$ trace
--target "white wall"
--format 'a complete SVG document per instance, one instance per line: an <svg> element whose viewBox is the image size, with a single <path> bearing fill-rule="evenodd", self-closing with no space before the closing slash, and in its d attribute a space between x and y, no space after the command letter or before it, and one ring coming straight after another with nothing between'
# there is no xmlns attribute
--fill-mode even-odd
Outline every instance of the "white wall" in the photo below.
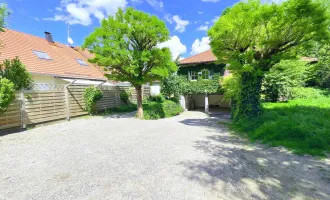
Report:
<svg viewBox="0 0 330 200"><path fill-rule="evenodd" d="M61 79L58 79L51 76L44 76L36 75L32 75L32 76L34 83L39 84L67 84L68 82Z"/></svg>
<svg viewBox="0 0 330 200"><path fill-rule="evenodd" d="M230 103L224 100L224 99L223 95L209 95L208 101L209 99L209 105L211 106L216 105L220 107L230 107ZM190 100L187 102L193 102L194 100L195 104L195 107L200 108L204 108L205 106L205 96L204 94L200 94L198 95L191 95L191 98L187 98ZM190 103L189 104L188 104L190 108Z"/></svg>
<svg viewBox="0 0 330 200"><path fill-rule="evenodd" d="M160 87L160 82L154 82L150 87L150 92L151 96L156 96L160 94L161 86Z"/></svg>

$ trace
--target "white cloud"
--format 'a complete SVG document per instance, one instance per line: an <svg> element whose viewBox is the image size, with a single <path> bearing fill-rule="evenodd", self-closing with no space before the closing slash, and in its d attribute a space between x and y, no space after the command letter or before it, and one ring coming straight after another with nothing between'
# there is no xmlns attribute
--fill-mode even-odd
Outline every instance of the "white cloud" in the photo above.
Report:
<svg viewBox="0 0 330 200"><path fill-rule="evenodd" d="M181 33L185 31L187 24L188 26L190 22L188 20L184 20L179 17L178 15L174 15L172 19L173 19L173 20L176 24L175 30Z"/></svg>
<svg viewBox="0 0 330 200"><path fill-rule="evenodd" d="M170 14L166 14L164 17L165 20L171 24L173 23L173 22L172 18Z"/></svg>
<svg viewBox="0 0 330 200"><path fill-rule="evenodd" d="M172 55L172 59L175 60L178 56L187 52L187 49L185 45L181 43L180 38L177 36L172 36L169 40L158 45L159 48L168 47L171 51Z"/></svg>
<svg viewBox="0 0 330 200"><path fill-rule="evenodd" d="M219 19L219 16L215 16L212 20L213 24L214 23Z"/></svg>
<svg viewBox="0 0 330 200"><path fill-rule="evenodd" d="M211 2L215 3L221 0L201 0L204 2Z"/></svg>
<svg viewBox="0 0 330 200"><path fill-rule="evenodd" d="M208 30L208 26L206 25L201 25L201 26L197 28L197 30L201 31L205 31Z"/></svg>
<svg viewBox="0 0 330 200"><path fill-rule="evenodd" d="M203 14L204 12L199 11L198 14Z"/></svg>
<svg viewBox="0 0 330 200"><path fill-rule="evenodd" d="M271 3L280 4L284 2L285 1L287 0L263 0L260 2L265 3Z"/></svg>
<svg viewBox="0 0 330 200"><path fill-rule="evenodd" d="M206 51L210 49L209 42L210 44L210 40L209 37L203 37L201 40L197 39L196 39L192 45L192 51L189 53L192 55L198 54Z"/></svg>
<svg viewBox="0 0 330 200"><path fill-rule="evenodd" d="M37 17L32 18L36 21L40 21L41 20Z"/></svg>
<svg viewBox="0 0 330 200"><path fill-rule="evenodd" d="M44 20L61 21L65 21L71 24L80 24L86 26L90 25L92 22L92 16L100 20L104 18L104 17L108 15L112 15L116 12L118 8L125 8L127 4L127 0L61 0L60 4L61 6L55 8L57 12L54 17L48 18L44 18ZM59 16L62 16L61 20Z"/></svg>
<svg viewBox="0 0 330 200"><path fill-rule="evenodd" d="M164 7L164 3L162 1L152 0L146 0L147 3L151 5L154 9L158 10L162 10Z"/></svg>

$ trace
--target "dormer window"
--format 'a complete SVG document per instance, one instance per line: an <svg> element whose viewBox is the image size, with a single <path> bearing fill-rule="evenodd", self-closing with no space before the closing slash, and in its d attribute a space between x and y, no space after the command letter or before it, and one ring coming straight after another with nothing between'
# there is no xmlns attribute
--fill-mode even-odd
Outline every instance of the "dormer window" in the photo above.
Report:
<svg viewBox="0 0 330 200"><path fill-rule="evenodd" d="M77 62L82 66L88 66L88 64L82 60L80 59L76 59Z"/></svg>
<svg viewBox="0 0 330 200"><path fill-rule="evenodd" d="M39 51L33 50L32 50L35 55L40 59L48 60L52 60L52 59L47 53Z"/></svg>

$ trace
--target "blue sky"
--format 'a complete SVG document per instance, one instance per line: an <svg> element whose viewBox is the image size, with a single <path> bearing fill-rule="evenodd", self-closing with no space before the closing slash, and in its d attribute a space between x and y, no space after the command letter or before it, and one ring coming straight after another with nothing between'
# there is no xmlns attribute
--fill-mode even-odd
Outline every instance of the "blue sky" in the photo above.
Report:
<svg viewBox="0 0 330 200"><path fill-rule="evenodd" d="M170 48L174 57L180 54L184 57L188 57L195 54L205 51L209 48L208 42L209 42L206 31L225 8L234 5L239 0L137 0L7 0L6 2L12 13L8 20L8 28L38 36L44 37L44 31L48 31L52 33L55 41L67 44L67 23L70 24L70 35L74 42L73 46L78 46L82 44L85 37L91 33L95 27L100 26L100 20L106 16L114 14L118 7L126 7L130 6L153 15L157 15L160 19L164 20L171 34L171 39L162 45Z"/></svg>

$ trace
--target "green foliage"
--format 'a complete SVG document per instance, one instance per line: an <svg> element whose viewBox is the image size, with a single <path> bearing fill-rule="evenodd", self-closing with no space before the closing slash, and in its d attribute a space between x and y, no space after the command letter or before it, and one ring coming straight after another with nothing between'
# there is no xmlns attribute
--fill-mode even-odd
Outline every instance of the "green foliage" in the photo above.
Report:
<svg viewBox="0 0 330 200"><path fill-rule="evenodd" d="M148 101L157 102L162 103L166 100L164 96L161 94L154 96L150 96L148 97Z"/></svg>
<svg viewBox="0 0 330 200"><path fill-rule="evenodd" d="M300 87L304 86L306 81L307 75L307 67L305 62L297 60L282 60L281 62L273 66L270 70L265 76L263 82L263 94L265 94L265 100L274 102L284 100L288 100L291 95L291 91L293 87Z"/></svg>
<svg viewBox="0 0 330 200"><path fill-rule="evenodd" d="M322 98L316 99L302 99L292 100L286 103L267 103L263 104L264 110L263 114L253 119L245 118L232 125L233 129L246 135L253 141L258 140L273 146L284 146L296 153L303 154L308 154L321 156L325 156L324 152L330 152L330 98Z"/></svg>
<svg viewBox="0 0 330 200"><path fill-rule="evenodd" d="M7 60L7 59L2 63L4 64L0 64L0 77L5 78L9 80L14 83L15 90L19 90L23 88L28 88L32 83L33 82L32 77L25 67L18 58L16 58L12 60Z"/></svg>
<svg viewBox="0 0 330 200"><path fill-rule="evenodd" d="M9 80L5 78L1 78L0 81L0 114L6 111L11 102L15 99L15 93L14 84Z"/></svg>
<svg viewBox="0 0 330 200"><path fill-rule="evenodd" d="M329 90L313 88L301 87L294 87L296 88L292 88L291 92L290 99L314 99L321 98L329 96L330 92Z"/></svg>
<svg viewBox="0 0 330 200"><path fill-rule="evenodd" d="M96 112L96 102L101 99L102 99L103 96L101 91L97 88L93 86L86 88L84 93L83 95L85 106L85 110L90 114L95 114Z"/></svg>
<svg viewBox="0 0 330 200"><path fill-rule="evenodd" d="M126 104L130 103L129 102L129 100L130 94L126 91L125 90L120 93L120 97L121 101L125 103Z"/></svg>
<svg viewBox="0 0 330 200"><path fill-rule="evenodd" d="M188 84L184 85L184 94L206 94L204 93L213 94L219 94L223 93L223 92L220 85L220 77L218 74L214 74L212 78L213 79L202 79L200 76L197 81L189 81Z"/></svg>
<svg viewBox="0 0 330 200"><path fill-rule="evenodd" d="M225 12L208 32L210 37L212 50L219 62L231 64L228 68L235 76L239 76L241 81L240 92L236 95L249 95L247 96L236 97L242 102L235 102L241 105L236 108L241 109L235 117L238 119L248 115L255 116L259 113L258 103L260 98L261 85L259 79L262 79L262 73L269 70L272 66L278 62L283 54L298 46L312 40L318 40L329 37L329 16L326 9L322 4L312 0L289 0L279 4L273 4L263 3L259 0L248 0L239 2ZM244 76L252 77L251 82L245 80ZM253 93L246 93L246 84L250 86L248 90ZM252 113L244 113L249 111L254 110ZM247 72L255 75L243 74ZM250 99L247 104L245 99ZM251 106L251 102L257 103Z"/></svg>
<svg viewBox="0 0 330 200"><path fill-rule="evenodd" d="M179 98L182 94L183 96L187 83L188 85L187 78L184 76L182 76L173 74L163 80L161 84L161 93L165 95L168 98L180 99Z"/></svg>
<svg viewBox="0 0 330 200"><path fill-rule="evenodd" d="M6 4L2 3L1 5L0 3L0 32L3 31L5 30L3 29L6 25L6 19L10 14L10 12Z"/></svg>
<svg viewBox="0 0 330 200"><path fill-rule="evenodd" d="M239 95L238 97L238 93L240 93L240 85L241 79L240 81L240 76L234 76L232 73L231 75L224 77L221 81L221 85L223 89L224 93L224 98L228 101L232 100L236 100L237 102Z"/></svg>
<svg viewBox="0 0 330 200"><path fill-rule="evenodd" d="M145 109L144 112L144 119L149 120L154 120L163 118L167 118L175 116L183 112L183 109L180 104L177 103L173 101L167 100L161 103L159 102L149 102L143 105Z"/></svg>
<svg viewBox="0 0 330 200"><path fill-rule="evenodd" d="M120 81L128 81L137 89L138 97L137 99L139 116L141 119L143 114L142 103L141 86L146 83L150 83L154 81L162 79L177 71L177 67L172 60L171 53L169 48L158 48L158 44L169 40L169 32L164 22L156 17L132 8L128 8L124 11L120 8L114 16L110 15L101 21L101 27L96 28L85 40L83 47L88 49L96 56L89 61L98 64L96 65L102 66L108 71L107 75L109 79Z"/></svg>
<svg viewBox="0 0 330 200"><path fill-rule="evenodd" d="M123 105L113 108L110 108L105 110L105 111L100 114L102 115L107 115L117 113L122 113L133 112L137 110L137 108L136 104L132 104L131 103Z"/></svg>

